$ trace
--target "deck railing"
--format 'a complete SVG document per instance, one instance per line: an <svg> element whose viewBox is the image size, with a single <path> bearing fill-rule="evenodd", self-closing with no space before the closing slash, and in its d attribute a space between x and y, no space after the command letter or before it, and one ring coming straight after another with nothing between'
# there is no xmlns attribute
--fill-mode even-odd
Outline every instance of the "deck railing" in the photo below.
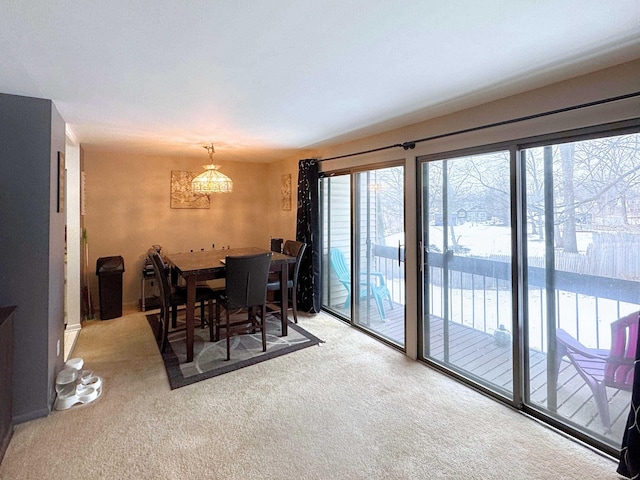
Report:
<svg viewBox="0 0 640 480"><path fill-rule="evenodd" d="M591 348L610 348L610 322L640 309L640 282L559 270L557 266L551 277L554 296L556 328L563 328L579 341ZM511 264L506 257L480 258L448 254L447 260L449 305L448 320L491 334L501 325L511 331L512 305L512 273ZM537 259L529 259L526 279L527 293L527 330L529 347L546 353L547 284L549 280L546 270ZM394 302L405 304L405 248L372 245L373 268L383 274ZM432 314L444 317L443 286L443 274L445 266L445 255L440 253L428 253L429 268L425 283L428 287L427 296Z"/></svg>
<svg viewBox="0 0 640 480"><path fill-rule="evenodd" d="M529 266L526 278L528 307L527 311L529 342L530 348L546 352L546 321L548 299L546 294L548 286L553 289L556 321L556 328L562 328L590 348L608 348L610 343L610 323L627 314L640 309L640 282L555 270L552 276L547 276L545 268ZM469 326L487 333L493 333L501 324L510 330L512 314L512 285L511 264L505 261L452 255L448 255L446 266L449 273L448 289L449 301L449 320ZM445 254L429 253L429 266L425 284L429 286L428 297L431 313L445 317L443 309Z"/></svg>
<svg viewBox="0 0 640 480"><path fill-rule="evenodd" d="M396 247L377 245L372 245L373 265L373 269L383 274L392 299L396 303L403 305L405 304L405 254L404 247Z"/></svg>

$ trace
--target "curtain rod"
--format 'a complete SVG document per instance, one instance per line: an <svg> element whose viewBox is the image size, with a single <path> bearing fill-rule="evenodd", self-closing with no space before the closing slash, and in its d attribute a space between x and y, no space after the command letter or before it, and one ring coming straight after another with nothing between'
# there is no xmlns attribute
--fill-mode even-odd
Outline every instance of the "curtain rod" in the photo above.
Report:
<svg viewBox="0 0 640 480"><path fill-rule="evenodd" d="M417 143L419 143L482 130L511 124L558 114L604 104L636 97L640 96L640 90L636 92L609 98L548 111L483 125L418 139L390 145L373 149L322 159L315 160L319 162L344 158L382 151L401 147L405 150L414 149Z"/></svg>

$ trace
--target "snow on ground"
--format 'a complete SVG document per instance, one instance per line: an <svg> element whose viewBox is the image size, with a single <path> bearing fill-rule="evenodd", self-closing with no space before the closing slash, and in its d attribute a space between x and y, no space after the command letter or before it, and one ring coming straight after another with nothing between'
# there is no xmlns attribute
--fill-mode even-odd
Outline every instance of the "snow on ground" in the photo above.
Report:
<svg viewBox="0 0 640 480"><path fill-rule="evenodd" d="M459 246L469 248L467 255L478 257L487 257L492 254L503 255L511 255L511 227L498 225L468 223L452 227ZM527 249L529 256L544 256L545 243L538 235L528 234ZM429 230L429 244L434 245L443 252L443 227L430 225ZM591 232L577 232L578 252L585 254L588 246L593 242ZM452 229L449 229L449 248L452 244L450 238Z"/></svg>
<svg viewBox="0 0 640 480"><path fill-rule="evenodd" d="M597 307L594 297L582 295L577 296L568 292L559 292L557 308L560 312L560 326L587 346L594 348L608 348L610 344L610 323L616 319L638 310L638 305L619 303L612 300L600 299ZM479 295L478 291L462 291L453 289L452 305L475 305L475 309L480 308L490 314L486 319L483 312L468 316L458 311L452 319L481 330L485 327L490 334L501 323L508 322L511 317L511 297L509 292L483 292L481 301L471 301L472 297ZM477 257L488 257L492 255L511 256L511 230L509 226L485 224L475 224L470 222L454 227L454 233L460 246L470 249L463 255ZM531 348L546 351L546 327L544 320L545 302L543 292L533 289L529 294L529 322L528 329ZM527 249L529 257L543 257L545 253L545 242L536 235L528 235ZM429 225L429 244L443 251L443 227ZM578 249L583 255L592 241L591 232L577 232ZM399 241L404 244L404 233L387 236L386 245L397 246ZM430 313L441 316L442 305L436 299ZM440 297L438 286L431 286L436 289L433 300ZM487 309L485 302L493 305ZM478 322L486 326L472 325ZM460 296L468 298L465 302Z"/></svg>

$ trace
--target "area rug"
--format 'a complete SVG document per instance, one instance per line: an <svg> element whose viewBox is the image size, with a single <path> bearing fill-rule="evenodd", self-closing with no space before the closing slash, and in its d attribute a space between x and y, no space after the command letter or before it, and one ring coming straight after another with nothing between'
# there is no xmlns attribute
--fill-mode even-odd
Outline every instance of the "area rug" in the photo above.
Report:
<svg viewBox="0 0 640 480"><path fill-rule="evenodd" d="M197 317L194 338L194 361L186 364L186 340L184 328L184 311L178 318L178 325L175 332L169 331L169 342L162 356L169 381L172 390L252 365L322 343L322 341L296 324L288 322L288 335L284 337L280 336L281 328L281 320L272 314L267 314L267 352L262 352L261 333L234 336L231 340L231 359L226 362L226 338L215 342L209 342L209 328L200 328L200 321ZM160 326L158 314L149 314L147 319L159 346L158 333Z"/></svg>

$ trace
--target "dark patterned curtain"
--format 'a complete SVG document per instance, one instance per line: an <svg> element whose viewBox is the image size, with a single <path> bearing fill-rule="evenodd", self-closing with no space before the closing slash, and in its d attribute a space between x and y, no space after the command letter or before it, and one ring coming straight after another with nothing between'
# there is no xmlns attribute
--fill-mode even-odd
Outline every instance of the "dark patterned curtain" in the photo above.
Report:
<svg viewBox="0 0 640 480"><path fill-rule="evenodd" d="M315 159L299 160L297 219L296 240L308 244L300 264L298 282L297 305L300 310L312 313L318 313L321 308L321 285L320 266L321 262L319 238L320 223L319 218L318 171L318 165Z"/></svg>
<svg viewBox="0 0 640 480"><path fill-rule="evenodd" d="M620 474L629 478L636 479L640 478L640 335L638 335L637 342L636 357L634 371L634 379L630 411L622 443L621 456L619 465L617 471Z"/></svg>

